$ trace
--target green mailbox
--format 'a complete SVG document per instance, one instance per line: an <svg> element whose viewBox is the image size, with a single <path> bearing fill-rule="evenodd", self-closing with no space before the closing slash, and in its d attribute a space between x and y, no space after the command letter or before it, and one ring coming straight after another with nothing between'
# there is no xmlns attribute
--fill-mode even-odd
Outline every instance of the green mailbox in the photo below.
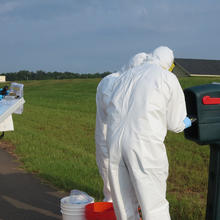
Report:
<svg viewBox="0 0 220 220"><path fill-rule="evenodd" d="M188 117L191 118L196 119L190 128L184 129L184 134L186 138L196 142L201 145L210 144L210 154L209 171L208 192L207 201L206 216L206 220L220 220L220 84L216 83L212 83L214 84L209 84L188 88L184 90L185 97Z"/></svg>
<svg viewBox="0 0 220 220"><path fill-rule="evenodd" d="M187 113L190 118L196 118L197 120L190 128L186 129L184 133L186 138L194 141L200 144L209 144L213 143L220 142L220 85L216 84L208 84L204 85L188 88L184 90L185 97L187 109Z"/></svg>

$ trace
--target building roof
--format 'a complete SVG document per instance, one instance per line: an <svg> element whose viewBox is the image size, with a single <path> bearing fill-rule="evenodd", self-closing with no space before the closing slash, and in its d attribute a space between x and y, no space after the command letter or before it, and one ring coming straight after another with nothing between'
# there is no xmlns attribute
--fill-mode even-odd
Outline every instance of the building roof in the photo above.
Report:
<svg viewBox="0 0 220 220"><path fill-rule="evenodd" d="M176 58L175 61L175 63L180 65L183 69L191 75L214 75L220 75L220 60L214 60L196 59L190 59Z"/></svg>

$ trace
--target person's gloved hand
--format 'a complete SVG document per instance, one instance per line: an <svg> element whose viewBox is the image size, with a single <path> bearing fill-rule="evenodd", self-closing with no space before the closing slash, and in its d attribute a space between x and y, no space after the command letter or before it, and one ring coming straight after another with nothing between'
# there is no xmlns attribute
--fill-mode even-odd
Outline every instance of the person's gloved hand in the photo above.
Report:
<svg viewBox="0 0 220 220"><path fill-rule="evenodd" d="M191 127L192 124L190 118L186 117L183 122L184 122L185 126L185 128L187 128Z"/></svg>

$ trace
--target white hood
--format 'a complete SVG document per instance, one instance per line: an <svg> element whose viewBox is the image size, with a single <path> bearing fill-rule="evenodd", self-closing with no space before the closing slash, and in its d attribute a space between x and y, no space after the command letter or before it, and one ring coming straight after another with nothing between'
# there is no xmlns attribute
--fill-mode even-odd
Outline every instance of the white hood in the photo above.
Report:
<svg viewBox="0 0 220 220"><path fill-rule="evenodd" d="M161 46L157 48L153 51L151 59L154 61L155 61L163 68L167 70L170 68L174 60L174 58L173 51L167 47L165 46Z"/></svg>

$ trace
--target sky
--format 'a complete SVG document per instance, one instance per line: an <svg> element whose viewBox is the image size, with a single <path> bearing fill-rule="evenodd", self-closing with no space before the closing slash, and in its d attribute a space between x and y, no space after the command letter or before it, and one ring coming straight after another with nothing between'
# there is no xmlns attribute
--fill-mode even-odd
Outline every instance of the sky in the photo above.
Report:
<svg viewBox="0 0 220 220"><path fill-rule="evenodd" d="M142 52L150 53L157 47L162 45L167 46L173 50L176 58L216 59L220 59L220 0L120 0L18 0L0 0L0 73L15 72L22 70L26 70L33 71L42 70L47 72L52 71L65 71L81 73L90 73L110 71L114 72L118 70L129 61L130 58L137 53Z"/></svg>

